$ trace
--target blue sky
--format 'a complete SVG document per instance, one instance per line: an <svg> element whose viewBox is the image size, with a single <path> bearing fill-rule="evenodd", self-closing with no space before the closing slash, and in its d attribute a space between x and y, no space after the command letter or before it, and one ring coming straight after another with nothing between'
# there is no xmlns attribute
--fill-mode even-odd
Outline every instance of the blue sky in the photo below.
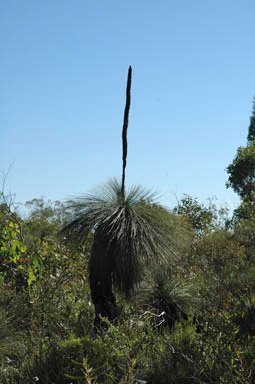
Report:
<svg viewBox="0 0 255 384"><path fill-rule="evenodd" d="M163 194L162 202L170 206L175 204L175 194L179 199L184 192L205 201L207 197L217 196L219 203L228 203L232 209L238 204L238 197L224 186L228 176L224 170L234 157L238 146L245 145L255 89L255 54L254 32L255 0L71 0L0 0L0 82L1 86L0 99L1 110L0 171L5 174L12 162L12 168L6 182L6 190L16 194L16 202L22 202L43 196L48 199L59 200L85 192L112 176L121 176L121 133L125 100L126 77L129 65L133 67L132 98L128 139L127 184L141 184Z"/></svg>

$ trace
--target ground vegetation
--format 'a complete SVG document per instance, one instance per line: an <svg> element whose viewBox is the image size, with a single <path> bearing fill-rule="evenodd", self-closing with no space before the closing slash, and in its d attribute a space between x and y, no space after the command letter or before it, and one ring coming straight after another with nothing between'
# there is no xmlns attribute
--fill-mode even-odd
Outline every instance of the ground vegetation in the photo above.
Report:
<svg viewBox="0 0 255 384"><path fill-rule="evenodd" d="M231 178L228 183L242 198L240 205L230 216L225 207L220 208L211 200L205 205L189 195L183 196L174 209L167 209L155 201L155 196L140 187L126 188L125 173L127 150L126 140L131 80L131 69L129 72L123 130L123 169L121 182L112 179L97 191L64 204L36 199L27 203L28 215L20 215L11 197L2 192L0 202L0 384L52 384L119 384L208 384L253 384L255 375L254 351L255 347L255 212L252 186L254 170L252 161L248 161L245 177L238 175L238 157L227 170ZM252 152L255 143L249 126L247 149Z"/></svg>

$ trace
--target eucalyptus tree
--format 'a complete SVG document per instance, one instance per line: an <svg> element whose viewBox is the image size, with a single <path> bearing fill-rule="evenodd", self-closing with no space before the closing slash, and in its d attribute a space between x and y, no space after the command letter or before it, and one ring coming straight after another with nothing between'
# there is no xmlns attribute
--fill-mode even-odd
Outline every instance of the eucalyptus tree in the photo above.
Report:
<svg viewBox="0 0 255 384"><path fill-rule="evenodd" d="M172 216L167 210L157 203L156 195L140 186L133 186L127 189L125 185L125 174L127 155L127 134L130 100L132 70L129 66L126 93L126 102L122 135L122 178L121 182L114 178L110 179L107 183L78 199L68 202L67 206L72 212L69 222L61 231L68 237L74 238L81 243L86 240L89 234L93 233L93 242L89 262L89 271L92 302L95 306L95 325L100 324L100 315L111 320L117 316L117 306L114 292L114 288L129 297L141 278L144 264L151 258L157 258L161 260L169 255L173 243L171 234L173 229Z"/></svg>
<svg viewBox="0 0 255 384"><path fill-rule="evenodd" d="M252 113L250 119L250 124L248 130L247 142L250 143L255 142L255 97L253 100L253 106Z"/></svg>
<svg viewBox="0 0 255 384"><path fill-rule="evenodd" d="M250 124L248 130L247 143L246 147L240 147L237 149L237 153L232 163L226 168L229 178L226 184L227 187L232 187L235 192L240 196L243 201L255 201L255 98L253 104L253 110L250 119Z"/></svg>
<svg viewBox="0 0 255 384"><path fill-rule="evenodd" d="M235 230L235 233L241 244L245 246L246 252L246 256L250 258L254 258L255 252L255 98L253 104L253 110L250 118L250 122L248 130L247 143L246 147L240 147L237 149L237 153L231 164L226 168L229 175L229 179L226 183L227 187L232 187L235 192L239 195L242 201L238 208L234 210L232 221L230 223Z"/></svg>

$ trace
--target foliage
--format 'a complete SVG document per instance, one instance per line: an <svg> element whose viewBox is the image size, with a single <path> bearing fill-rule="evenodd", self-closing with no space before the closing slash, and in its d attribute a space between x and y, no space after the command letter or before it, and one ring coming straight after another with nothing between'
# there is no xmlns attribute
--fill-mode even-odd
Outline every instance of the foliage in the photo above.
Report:
<svg viewBox="0 0 255 384"><path fill-rule="evenodd" d="M227 169L229 176L227 186L232 188L242 197L242 203L234 212L232 219L228 220L226 208L217 209L212 199L206 206L190 195L184 195L177 207L171 212L157 203L156 196L138 186L125 189L125 173L127 154L127 135L132 71L129 67L122 139L122 184L113 178L101 188L64 206L60 203L35 199L25 204L30 213L24 218L15 211L12 196L5 197L4 190L0 195L0 382L6 384L32 383L55 384L111 384L151 384L253 384L255 375L254 351L255 347L255 164L255 108L251 116L246 147L239 147L235 158ZM93 327L94 315L103 327ZM60 242L59 231L63 236Z"/></svg>
<svg viewBox="0 0 255 384"><path fill-rule="evenodd" d="M235 192L241 197L243 201L255 200L255 105L253 100L253 109L252 114L250 118L250 122L247 139L247 143L246 147L240 147L237 149L237 153L233 161L227 168L227 173L229 174L229 178L226 184L227 188L232 187Z"/></svg>
<svg viewBox="0 0 255 384"><path fill-rule="evenodd" d="M111 324L107 318L100 320L108 326L95 333L93 328L94 310L90 299L89 274L89 261L97 225L89 227L87 240L77 248L73 242L60 242L56 234L65 218L56 206L46 212L47 203L34 204L30 214L25 218L14 215L3 205L0 216L0 266L2 279L0 295L0 383L8 384L41 382L45 384L106 383L149 383L167 384L171 383L194 384L252 384L255 373L254 353L255 343L254 319L255 313L254 207L253 200L243 201L239 208L235 211L230 229L224 225L225 212L201 205L213 213L212 221L203 221L203 210L198 210L202 216L194 216L202 225L196 230L183 212L170 213L149 200L138 198L132 203L136 195L132 195L128 203L137 215L146 212L147 204L153 207L149 222L162 223L171 235L167 240L177 256L173 262L170 252L166 252L164 258L149 257L146 253L138 256L143 272L139 274L140 281L134 295L127 302L125 297L115 292L119 312L117 320ZM114 204L119 205L116 194L110 205L105 204L105 213ZM201 206L196 199L195 207ZM124 230L120 227L120 237Z"/></svg>
<svg viewBox="0 0 255 384"><path fill-rule="evenodd" d="M213 199L208 199L208 203L207 205L199 203L197 198L195 198L185 193L183 197L178 204L173 210L173 214L174 213L186 219L187 221L192 227L195 233L195 234L199 235L206 231L210 231L213 229L221 227L225 222L228 216L228 209L224 207L217 209L216 205Z"/></svg>
<svg viewBox="0 0 255 384"><path fill-rule="evenodd" d="M228 182L226 183L227 187L232 187L235 192L243 199L249 199L253 196L255 189L255 143L253 142L245 147L238 147L237 154L233 161L227 168L227 172L229 176Z"/></svg>
<svg viewBox="0 0 255 384"><path fill-rule="evenodd" d="M0 302L0 314L3 333L0 344L0 348L3 358L0 362L4 367L0 376L0 382L6 383L19 382L20 373L31 369L31 359L41 359L43 348L48 345L51 339L55 341L69 334L72 329L80 333L88 332L91 328L92 311L88 304L89 300L88 291L88 280L85 271L87 267L87 249L85 244L81 253L72 253L65 247L58 242L54 235L57 230L53 231L51 237L42 237L38 235L38 226L45 227L47 219L37 216L37 226L31 226L31 217L24 221L16 215L16 222L12 222L13 216L6 211L5 218L2 217L2 229L0 237L0 267L2 279ZM28 382L25 378L22 382Z"/></svg>
<svg viewBox="0 0 255 384"><path fill-rule="evenodd" d="M235 231L235 235L242 245L244 247L247 257L254 259L255 251L255 200L253 199L247 201L243 201L238 208L234 211L232 223Z"/></svg>
<svg viewBox="0 0 255 384"><path fill-rule="evenodd" d="M143 307L148 309L160 317L159 321L166 325L171 329L177 320L183 319L187 319L189 314L196 308L198 299L195 296L195 292L192 292L192 287L186 282L171 275L171 268L168 264L160 265L154 263L146 273L141 289L137 292L138 300Z"/></svg>
<svg viewBox="0 0 255 384"><path fill-rule="evenodd" d="M16 285L17 287L19 277L21 276L20 270L23 268L22 265L24 262L24 256L27 250L26 246L19 238L20 230L17 224L13 223L13 221L7 221L1 230L0 249L0 286L6 281L11 281L14 277L16 280Z"/></svg>
<svg viewBox="0 0 255 384"><path fill-rule="evenodd" d="M252 114L250 118L250 124L248 129L248 133L247 140L248 143L255 142L255 97L253 100L253 107Z"/></svg>
<svg viewBox="0 0 255 384"><path fill-rule="evenodd" d="M232 219L229 223L237 240L241 243L249 260L254 259L255 251L255 105L253 100L253 110L251 115L246 147L238 147L237 154L232 163L228 166L227 171L229 174L229 178L227 183L227 187L232 187L239 195L242 199L240 206L234 211Z"/></svg>
<svg viewBox="0 0 255 384"><path fill-rule="evenodd" d="M27 235L31 234L35 237L40 238L41 240L55 234L59 229L65 219L65 217L63 209L63 205L58 201L54 202L50 201L45 202L42 198L40 199L34 199L25 203L25 207L30 211L26 220L26 226L25 230Z"/></svg>
<svg viewBox="0 0 255 384"><path fill-rule="evenodd" d="M109 264L113 275L113 282L119 290L128 294L135 284L139 279L139 263L148 261L152 257L160 256L166 257L173 243L171 236L171 216L165 209L153 201L154 195L150 192L145 190L139 186L133 187L122 197L120 192L121 186L116 179L112 179L101 188L73 202L69 203L68 208L72 210L73 214L69 224L63 228L62 233L71 236L78 238L82 241L87 238L91 231L95 230L95 240L99 236L101 241L106 241L106 255L101 253L93 254L91 264L95 264L95 268L98 269L100 264L100 271L95 272L99 274L104 274L108 272Z"/></svg>
<svg viewBox="0 0 255 384"><path fill-rule="evenodd" d="M91 293L97 316L100 314L110 318L115 318L117 310L112 285L119 291L129 295L141 279L143 267L150 259L161 259L168 258L173 248L174 240L172 236L173 230L173 223L169 212L153 200L154 195L139 186L132 187L122 195L121 185L116 179L112 179L100 189L81 198L69 203L68 207L71 211L72 217L70 221L62 230L62 234L67 237L76 239L82 243L94 231L94 236L89 265Z"/></svg>

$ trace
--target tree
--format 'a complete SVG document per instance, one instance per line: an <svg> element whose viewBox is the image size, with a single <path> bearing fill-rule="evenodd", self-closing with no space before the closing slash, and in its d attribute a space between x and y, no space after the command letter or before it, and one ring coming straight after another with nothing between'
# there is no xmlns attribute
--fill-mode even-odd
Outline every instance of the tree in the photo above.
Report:
<svg viewBox="0 0 255 384"><path fill-rule="evenodd" d="M232 226L235 231L235 236L241 244L245 247L246 255L249 259L255 260L255 200L253 201L243 201L237 209L233 213Z"/></svg>
<svg viewBox="0 0 255 384"><path fill-rule="evenodd" d="M235 192L244 200L250 200L255 192L255 143L251 143L245 147L240 147L238 148L236 156L231 164L227 168L227 173L229 174L229 178L226 184L227 187L232 187Z"/></svg>
<svg viewBox="0 0 255 384"><path fill-rule="evenodd" d="M25 221L26 225L24 230L34 237L43 240L43 239L55 234L59 231L62 226L64 221L62 205L59 201L46 201L41 198L39 199L34 199L25 203L26 208L28 208L28 215Z"/></svg>
<svg viewBox="0 0 255 384"><path fill-rule="evenodd" d="M130 92L132 71L130 66L128 74L126 101L122 134L123 153L122 182L120 183L115 179L110 179L106 184L81 198L68 203L66 208L71 209L72 213L70 221L62 230L62 234L69 238L75 238L81 243L93 232L93 243L89 263L90 284L92 300L95 306L95 326L100 325L100 315L111 320L117 315L117 307L113 287L117 289L128 297L141 277L143 263L154 257L167 257L172 246L171 231L172 226L170 213L160 205L155 202L155 195L139 186L134 186L127 190L125 186L125 173L127 153L127 138L128 116L130 104Z"/></svg>
<svg viewBox="0 0 255 384"><path fill-rule="evenodd" d="M73 215L69 224L65 226L62 232L70 237L74 237L80 242L84 241L90 233L94 231L93 243L89 262L90 284L92 300L95 306L96 316L95 324L99 324L99 315L113 319L117 313L117 308L113 290L113 286L128 297L141 278L143 264L151 258L162 258L167 257L172 247L171 232L172 234L171 216L169 212L155 202L151 193L138 186L131 187L128 191L125 191L124 198L121 193L121 184L115 179L111 179L102 187L78 200L72 202L69 208L73 209Z"/></svg>
<svg viewBox="0 0 255 384"><path fill-rule="evenodd" d="M255 97L253 100L253 107L252 114L250 118L250 124L249 126L247 139L248 143L251 143L255 141Z"/></svg>
<svg viewBox="0 0 255 384"><path fill-rule="evenodd" d="M252 115L250 119L250 124L248 132L247 141L246 147L240 147L237 149L237 153L233 161L227 168L227 173L229 174L229 178L226 184L227 188L232 187L235 192L244 200L249 201L255 199L255 108L254 106Z"/></svg>
<svg viewBox="0 0 255 384"><path fill-rule="evenodd" d="M228 183L226 183L227 187L232 187L234 191L238 193L242 200L241 204L234 212L230 224L234 230L236 237L245 249L246 255L249 259L254 258L255 244L255 164L255 98L253 104L253 109L248 130L247 143L246 147L239 147L237 150L237 154L232 163L226 168L229 175Z"/></svg>
<svg viewBox="0 0 255 384"><path fill-rule="evenodd" d="M213 222L216 218L216 209L211 203L209 207L199 203L197 198L194 198L186 194L185 193L183 197L179 203L172 211L178 215L184 216L191 225L195 232L195 233L199 234L209 229L213 226Z"/></svg>

